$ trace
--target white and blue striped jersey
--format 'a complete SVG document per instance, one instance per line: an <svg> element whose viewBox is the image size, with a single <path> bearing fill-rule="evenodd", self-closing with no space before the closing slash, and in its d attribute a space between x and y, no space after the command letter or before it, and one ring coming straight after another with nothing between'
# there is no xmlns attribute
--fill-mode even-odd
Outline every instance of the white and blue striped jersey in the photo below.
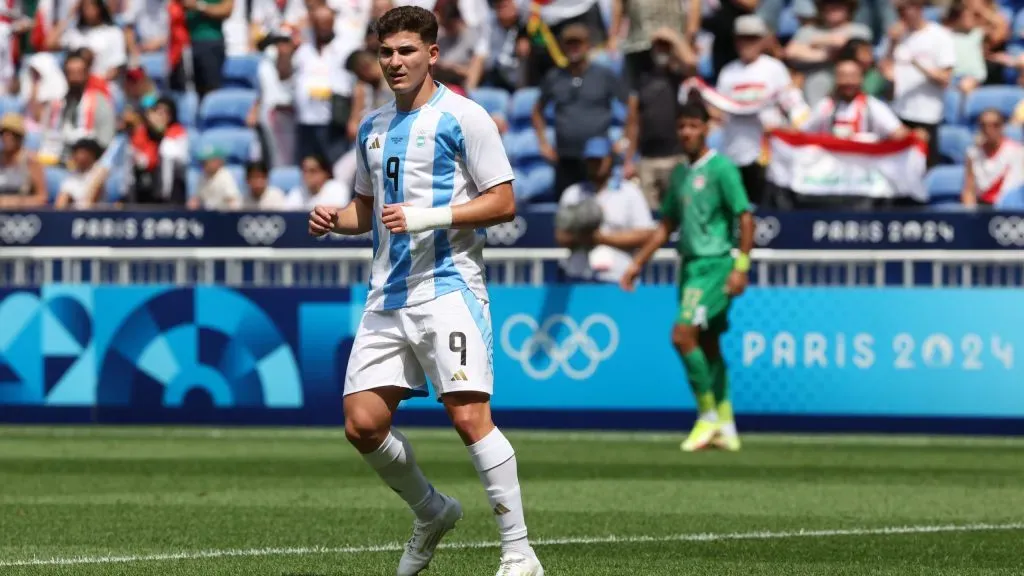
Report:
<svg viewBox="0 0 1024 576"><path fill-rule="evenodd" d="M436 207L464 204L490 188L513 179L513 173L495 123L482 107L438 84L436 92L428 103L408 113L398 112L394 101L372 112L363 120L358 133L358 160L355 190L357 194L374 197L374 217L372 233L374 250L366 310L395 309L425 302L450 292L467 288L482 300L487 301L482 254L485 238L482 230L435 230L412 234L391 235L380 219L384 204L407 203L419 207Z"/></svg>

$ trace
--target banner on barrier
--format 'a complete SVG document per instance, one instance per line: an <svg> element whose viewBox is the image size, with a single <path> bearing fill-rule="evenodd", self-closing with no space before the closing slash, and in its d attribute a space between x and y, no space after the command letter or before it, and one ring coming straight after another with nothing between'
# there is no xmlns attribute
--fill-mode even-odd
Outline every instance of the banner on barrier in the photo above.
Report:
<svg viewBox="0 0 1024 576"><path fill-rule="evenodd" d="M340 423L341 388L353 335L362 312L363 291L263 289L238 291L220 287L101 287L54 285L35 290L0 292L0 420L20 419L19 412L35 410L44 421L49 410L83 409L95 420L180 421L324 424ZM755 289L736 302L723 348L730 365L736 412L781 415L842 415L939 417L1024 418L1024 376L1016 353L1024 344L1024 294L1014 291L862 289ZM675 290L669 287L642 287L633 295L605 286L492 288L493 353L496 381L495 409L550 410L552 419L573 411L688 411L694 407L682 369L670 345L669 334L675 314ZM440 409L434 398L410 400L409 407Z"/></svg>
<svg viewBox="0 0 1024 576"><path fill-rule="evenodd" d="M351 237L333 234L317 239L309 237L306 213L130 212L0 212L0 245L65 247L70 246L156 247L263 247L307 249L372 246L370 235ZM850 213L762 212L757 215L755 239L757 247L779 249L930 249L985 250L1015 249L1024 247L1024 216L1005 213ZM554 246L554 212L549 209L522 209L514 221L487 228L484 232L487 245L493 247L537 248Z"/></svg>

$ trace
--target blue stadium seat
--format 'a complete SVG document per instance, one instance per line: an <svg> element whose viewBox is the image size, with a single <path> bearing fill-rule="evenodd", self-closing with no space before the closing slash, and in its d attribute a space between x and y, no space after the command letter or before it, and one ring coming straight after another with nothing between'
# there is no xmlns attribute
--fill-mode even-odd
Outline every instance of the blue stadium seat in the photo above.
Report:
<svg viewBox="0 0 1024 576"><path fill-rule="evenodd" d="M959 202L964 179L964 167L960 165L940 165L930 169L926 175L924 183L929 195L929 203L936 204L954 202Z"/></svg>
<svg viewBox="0 0 1024 576"><path fill-rule="evenodd" d="M1017 125L1015 126L1011 125L1007 125L1004 129L1005 136L1020 143L1024 143L1024 126Z"/></svg>
<svg viewBox="0 0 1024 576"><path fill-rule="evenodd" d="M800 24L796 16L795 11L791 5L787 5L780 13L776 26L777 36L783 42L793 37L799 28Z"/></svg>
<svg viewBox="0 0 1024 576"><path fill-rule="evenodd" d="M122 200L126 197L125 176L123 170L114 170L109 173L105 184L104 193L104 198L106 202L114 203Z"/></svg>
<svg viewBox="0 0 1024 576"><path fill-rule="evenodd" d="M595 54L591 60L593 64L604 67L612 71L617 76L621 76L623 72L624 60L620 55L610 53L606 51L602 51Z"/></svg>
<svg viewBox="0 0 1024 576"><path fill-rule="evenodd" d="M528 88L521 88L512 94L508 110L509 115L508 120L512 128L516 129L523 128L527 128L531 126L531 117L533 108L540 94L540 88L530 87Z"/></svg>
<svg viewBox="0 0 1024 576"><path fill-rule="evenodd" d="M22 113L22 104L17 96L0 96L0 116L9 112L15 112Z"/></svg>
<svg viewBox="0 0 1024 576"><path fill-rule="evenodd" d="M44 175L49 203L52 204L58 197L62 183L68 176L68 172L63 168L52 166L48 166L44 168Z"/></svg>
<svg viewBox="0 0 1024 576"><path fill-rule="evenodd" d="M959 125L941 125L938 130L939 152L944 161L954 164L962 164L966 155L966 150L973 142L973 137L971 131L966 127Z"/></svg>
<svg viewBox="0 0 1024 576"><path fill-rule="evenodd" d="M281 166L272 169L268 177L270 184L277 187L287 194L292 189L302 184L301 169L296 166Z"/></svg>
<svg viewBox="0 0 1024 576"><path fill-rule="evenodd" d="M507 111L509 106L510 96L508 92L500 88L486 87L481 87L472 91L469 95L472 100L480 105L490 114L496 114L507 115Z"/></svg>
<svg viewBox="0 0 1024 576"><path fill-rule="evenodd" d="M514 180L513 185L514 194L517 202L525 201L529 191L526 172L518 168L513 167Z"/></svg>
<svg viewBox="0 0 1024 576"><path fill-rule="evenodd" d="M555 171L553 167L547 164L536 164L525 171L524 184L516 198L528 202L541 201L545 199L551 200L555 200L557 196L554 191Z"/></svg>
<svg viewBox="0 0 1024 576"><path fill-rule="evenodd" d="M985 109L992 108L1000 110L1007 118L1011 117L1015 107L1024 97L1024 88L1013 86L982 86L968 96L964 104L964 120L967 125L971 126L975 125L978 118Z"/></svg>
<svg viewBox="0 0 1024 576"><path fill-rule="evenodd" d="M226 88L212 91L202 100L199 110L199 127L204 130L215 127L224 126L231 126L244 127L250 109L257 98L257 91L238 88Z"/></svg>
<svg viewBox="0 0 1024 576"><path fill-rule="evenodd" d="M261 58L261 55L245 55L243 56L231 56L227 57L222 67L223 83L223 88L238 88L259 90L259 81L258 70Z"/></svg>
<svg viewBox="0 0 1024 576"><path fill-rule="evenodd" d="M946 88L944 95L944 123L949 124L962 124L962 119L961 115L962 99L961 93L955 88Z"/></svg>
<svg viewBox="0 0 1024 576"><path fill-rule="evenodd" d="M42 130L31 130L26 133L24 144L25 148L30 151L37 152L41 146L43 135Z"/></svg>
<svg viewBox="0 0 1024 576"><path fill-rule="evenodd" d="M211 145L225 151L227 164L246 164L252 156L253 147L257 140L255 132L249 128L224 127L207 130L202 133L199 144L200 148Z"/></svg>
<svg viewBox="0 0 1024 576"><path fill-rule="evenodd" d="M702 78L711 78L714 73L713 60L710 53L705 53L700 56L698 64L698 75Z"/></svg>
<svg viewBox="0 0 1024 576"><path fill-rule="evenodd" d="M109 83L109 87L114 107L115 114L117 118L121 117L126 106L126 97L122 88L117 83Z"/></svg>
<svg viewBox="0 0 1024 576"><path fill-rule="evenodd" d="M156 85L162 89L168 88L170 74L168 58L168 54L164 51L141 53L139 60L139 65L145 72L148 77L153 80Z"/></svg>
<svg viewBox="0 0 1024 576"><path fill-rule="evenodd" d="M942 6L924 6L924 12L925 18L930 21L933 22L941 23L945 10Z"/></svg>
<svg viewBox="0 0 1024 576"><path fill-rule="evenodd" d="M544 160L541 154L539 143L536 133L532 130L523 130L515 134L509 141L512 147L509 153L510 159L514 167L524 167L537 162L543 162Z"/></svg>
<svg viewBox="0 0 1024 576"><path fill-rule="evenodd" d="M1024 185L1014 190L1004 193L994 207L1001 210L1024 211Z"/></svg>
<svg viewBox="0 0 1024 576"><path fill-rule="evenodd" d="M617 100L613 100L612 105L612 126L624 126L628 115L628 108L626 104Z"/></svg>
<svg viewBox="0 0 1024 576"><path fill-rule="evenodd" d="M707 140L707 145L708 147L717 151L721 151L724 144L724 132L720 129L714 129L709 132Z"/></svg>
<svg viewBox="0 0 1024 576"><path fill-rule="evenodd" d="M187 128L191 128L197 126L197 117L199 105L199 100L198 95L194 92L184 92L180 93L176 93L173 97L176 103L178 111L178 121Z"/></svg>
<svg viewBox="0 0 1024 576"><path fill-rule="evenodd" d="M1024 44L1024 8L1021 8L1012 21L1011 42L1012 42L1018 45Z"/></svg>
<svg viewBox="0 0 1024 576"><path fill-rule="evenodd" d="M1004 84L1017 85L1018 80L1020 73L1020 69L1015 66L1004 66L1002 79ZM1006 52L1012 56L1016 62L1024 52L1024 45L1015 44L1011 44L1006 47Z"/></svg>

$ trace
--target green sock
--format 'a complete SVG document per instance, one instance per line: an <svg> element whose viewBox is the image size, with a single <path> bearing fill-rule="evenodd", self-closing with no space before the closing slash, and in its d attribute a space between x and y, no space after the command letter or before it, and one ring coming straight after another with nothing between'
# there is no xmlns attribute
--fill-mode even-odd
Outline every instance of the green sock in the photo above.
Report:
<svg viewBox="0 0 1024 576"><path fill-rule="evenodd" d="M715 397L712 391L712 378L707 359L704 353L699 347L682 357L690 385L695 397L699 414L715 411Z"/></svg>
<svg viewBox="0 0 1024 576"><path fill-rule="evenodd" d="M712 380L712 387L719 417L720 420L728 422L733 420L733 413L731 403L729 396L729 385L727 368L725 363L724 358L720 357L712 361L709 361L709 369Z"/></svg>

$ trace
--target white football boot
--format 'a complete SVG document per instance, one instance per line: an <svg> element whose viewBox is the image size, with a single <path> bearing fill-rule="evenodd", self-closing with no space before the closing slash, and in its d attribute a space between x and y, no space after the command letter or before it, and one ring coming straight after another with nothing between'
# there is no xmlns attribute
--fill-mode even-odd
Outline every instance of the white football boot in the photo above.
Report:
<svg viewBox="0 0 1024 576"><path fill-rule="evenodd" d="M413 534L407 542L397 570L397 576L416 576L427 568L442 537L454 528L463 515L460 503L455 499L439 493L445 504L440 513L433 519L429 521L414 520L413 527Z"/></svg>
<svg viewBox="0 0 1024 576"><path fill-rule="evenodd" d="M495 576L544 576L544 569L536 556L526 556L518 552L507 552L502 555L499 568Z"/></svg>

